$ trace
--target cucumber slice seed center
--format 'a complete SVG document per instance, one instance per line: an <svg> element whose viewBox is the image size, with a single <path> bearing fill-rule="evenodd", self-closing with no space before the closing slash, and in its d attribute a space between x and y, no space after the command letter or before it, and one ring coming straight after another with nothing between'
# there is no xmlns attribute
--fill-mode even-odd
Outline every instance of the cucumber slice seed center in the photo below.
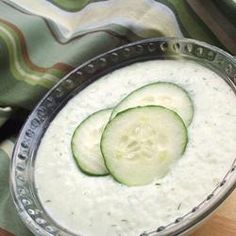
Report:
<svg viewBox="0 0 236 236"><path fill-rule="evenodd" d="M129 186L148 184L156 178L161 178L168 170L171 164L175 162L182 154L187 144L187 131L182 119L180 118L178 114L166 108L159 106L145 106L141 107L131 108L121 112L114 119L110 120L103 133L101 141L101 148L107 169L114 178L120 182Z"/></svg>

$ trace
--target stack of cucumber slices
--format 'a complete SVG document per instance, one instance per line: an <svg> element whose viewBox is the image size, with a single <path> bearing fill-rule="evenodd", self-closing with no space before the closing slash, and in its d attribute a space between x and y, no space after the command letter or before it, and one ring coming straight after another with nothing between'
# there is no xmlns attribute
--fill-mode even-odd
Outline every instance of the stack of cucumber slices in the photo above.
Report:
<svg viewBox="0 0 236 236"><path fill-rule="evenodd" d="M121 183L131 186L145 185L151 182L155 179L163 177L168 171L171 165L183 155L188 141L188 135L187 128L191 123L193 116L193 105L190 97L186 91L176 84L164 82L159 82L146 85L134 91L117 104L113 109L107 109L98 111L92 114L79 124L74 133L71 144L73 155L80 169L85 173L89 175L100 176L109 174L116 180Z"/></svg>

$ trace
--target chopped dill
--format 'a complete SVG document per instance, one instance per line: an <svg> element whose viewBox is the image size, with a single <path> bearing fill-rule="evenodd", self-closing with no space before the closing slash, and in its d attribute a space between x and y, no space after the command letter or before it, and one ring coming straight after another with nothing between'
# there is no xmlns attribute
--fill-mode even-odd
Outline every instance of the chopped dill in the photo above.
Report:
<svg viewBox="0 0 236 236"><path fill-rule="evenodd" d="M120 220L123 222L128 222L128 220L124 219Z"/></svg>
<svg viewBox="0 0 236 236"><path fill-rule="evenodd" d="M178 207L177 208L178 211L181 207L182 205L182 203L179 203Z"/></svg>

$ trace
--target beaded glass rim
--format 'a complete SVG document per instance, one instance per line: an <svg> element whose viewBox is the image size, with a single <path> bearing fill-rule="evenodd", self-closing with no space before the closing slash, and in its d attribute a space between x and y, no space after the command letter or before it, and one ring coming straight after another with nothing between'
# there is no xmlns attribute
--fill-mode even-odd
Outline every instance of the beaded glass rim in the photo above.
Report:
<svg viewBox="0 0 236 236"><path fill-rule="evenodd" d="M11 161L10 172L10 180L11 192L14 203L21 218L25 224L35 235L46 236L54 236L79 235L68 231L60 226L52 219L47 214L43 208L37 196L37 190L34 185L34 165L37 149L40 143L42 137L50 123L56 115L70 99L91 83L110 72L133 63L143 61L157 59L161 60L170 59L176 60L181 59L193 60L210 68L220 75L229 84L236 94L236 60L229 54L218 48L205 43L190 39L181 38L152 38L125 45L102 54L88 61L72 71L55 85L43 98L38 104L28 118L21 131L15 146ZM148 236L177 235L185 233L203 220L219 206L236 187L236 159L235 159L225 176L212 192L201 202L189 212L167 225L160 226L152 231L144 232L140 232L140 236Z"/></svg>

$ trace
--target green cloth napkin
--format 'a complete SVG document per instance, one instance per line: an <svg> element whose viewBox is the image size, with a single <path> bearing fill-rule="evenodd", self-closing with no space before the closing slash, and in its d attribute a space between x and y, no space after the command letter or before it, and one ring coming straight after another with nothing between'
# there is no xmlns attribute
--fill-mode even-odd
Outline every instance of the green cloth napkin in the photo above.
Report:
<svg viewBox="0 0 236 236"><path fill-rule="evenodd" d="M87 60L97 55L120 45L148 37L172 36L193 38L204 41L222 48L227 51L236 54L236 0L151 0L39 0L35 1L29 0L1 0L0 5L0 228L18 236L25 236L32 235L26 228L18 217L9 192L9 164L14 143L20 127L28 114L43 95L58 81L71 70Z"/></svg>

